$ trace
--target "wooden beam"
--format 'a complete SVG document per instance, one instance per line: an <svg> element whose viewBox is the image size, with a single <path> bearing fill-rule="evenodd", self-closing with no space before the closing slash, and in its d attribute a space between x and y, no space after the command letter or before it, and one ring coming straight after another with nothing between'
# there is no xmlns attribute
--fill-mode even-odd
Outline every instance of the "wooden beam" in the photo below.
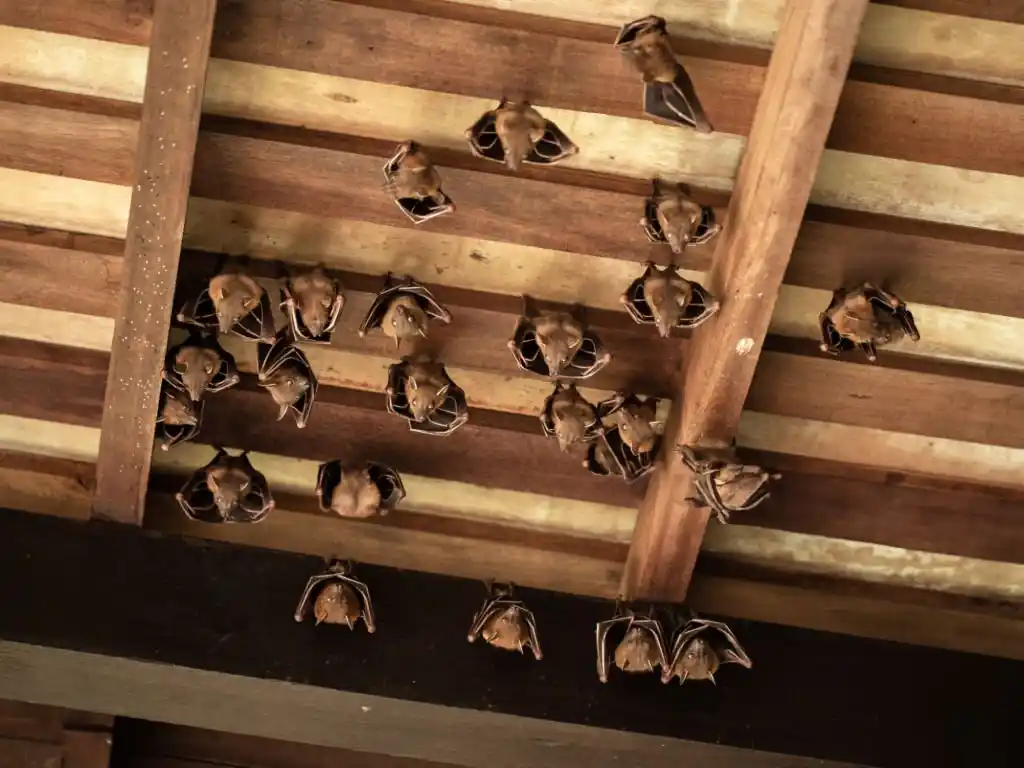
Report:
<svg viewBox="0 0 1024 768"><path fill-rule="evenodd" d="M710 512L687 503L693 480L680 463L674 447L704 441L728 441L734 438L764 339L804 214L868 2L864 0L789 0L759 102L709 279L709 289L723 301L719 315L695 333L688 350L684 384L669 418L659 465L640 510L621 587L625 597L678 602L685 599Z"/></svg>
<svg viewBox="0 0 1024 768"><path fill-rule="evenodd" d="M125 252L120 311L117 318L107 384L93 515L136 525L142 518L154 434L160 373L164 360L211 42L217 0L195 0L184 4L171 0L156 0Z"/></svg>
<svg viewBox="0 0 1024 768"><path fill-rule="evenodd" d="M465 643L465 629L485 594L478 582L361 565L358 573L369 585L379 621L376 634L293 622L294 605L308 577L323 568L318 558L194 541L96 521L81 523L0 509L0 581L19 585L19 598L0 611L0 696L192 726L474 766L669 765L805 766L809 757L871 765L1006 763L1022 721L1018 701L1024 666L1004 660L735 620L732 625L756 661L753 670L723 670L715 685L664 686L654 677L613 676L607 685L598 682L594 665L593 626L613 611L610 603L526 589L521 595L537 617L544 660ZM75 573L75 597L56 611L37 610L67 585L68 573ZM780 708L779 690L792 693Z"/></svg>

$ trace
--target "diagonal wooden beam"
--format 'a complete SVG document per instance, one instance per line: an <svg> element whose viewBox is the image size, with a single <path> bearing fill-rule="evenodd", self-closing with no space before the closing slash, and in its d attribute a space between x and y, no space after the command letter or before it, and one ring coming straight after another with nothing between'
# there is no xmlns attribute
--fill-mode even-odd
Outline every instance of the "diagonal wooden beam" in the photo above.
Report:
<svg viewBox="0 0 1024 768"><path fill-rule="evenodd" d="M690 506L691 479L674 450L676 445L706 440L729 440L734 436L842 90L868 0L789 0L772 56L709 279L709 288L723 301L718 317L695 332L685 364L685 380L667 425L660 462L638 516L623 578L622 591L625 598L677 602L684 600L709 517L708 510Z"/></svg>
<svg viewBox="0 0 1024 768"><path fill-rule="evenodd" d="M141 522L149 472L158 400L160 373L166 351L169 327L217 0L156 0L130 213L127 230L120 310L116 323L105 399L93 515L135 525Z"/></svg>

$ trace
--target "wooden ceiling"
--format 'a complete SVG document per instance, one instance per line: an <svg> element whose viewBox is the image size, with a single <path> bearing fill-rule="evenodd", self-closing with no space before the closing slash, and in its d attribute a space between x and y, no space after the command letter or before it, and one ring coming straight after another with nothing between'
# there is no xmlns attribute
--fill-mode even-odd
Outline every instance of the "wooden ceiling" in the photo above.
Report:
<svg viewBox="0 0 1024 768"><path fill-rule="evenodd" d="M638 79L612 47L618 25L651 12L652 3L560 0L221 0L217 9L194 163L143 169L143 158L179 157L189 138L188 99L202 93L203 37L197 18L158 30L148 0L7 0L0 7L0 384L0 505L87 519L93 507L111 349L117 358L104 437L128 472L114 499L144 492L151 429L131 417L154 408L155 379L143 370L162 358L169 316L143 321L161 302L176 309L215 270L219 254L251 254L269 287L275 260L337 269L349 298L332 345L307 350L322 387L309 427L298 431L254 383L255 345L223 338L247 375L240 387L210 397L198 442L155 453L142 525L157 530L468 577L510 579L525 585L609 598L618 594L645 486L592 477L541 433L536 415L551 384L518 371L506 346L525 293L555 304L583 303L614 358L582 391L594 399L621 388L672 399L681 389L683 365L701 337L663 339L622 312L619 296L650 258L665 264L666 247L649 244L637 222L653 175L687 182L731 230L730 201L780 23L782 0L657 3L716 130L707 136L643 118ZM869 5L773 313L737 432L744 455L783 474L767 503L725 525L709 524L688 599L700 611L1024 659L1024 309L1015 280L1024 263L1024 17L1016 0L901 0ZM388 340L355 330L389 269L426 282L456 317L430 339L469 398L471 421L444 440L418 436L385 410L382 391L394 351ZM817 319L835 287L865 280L883 284L909 302L923 338L881 351L877 364L819 353ZM247 449L276 492L279 508L259 526L209 526L187 521L172 499L184 476L210 459L215 444ZM582 148L565 164L509 172L470 154L463 131L502 96L529 98ZM401 471L410 495L386 518L354 523L317 512L313 492L317 463L335 457L383 460ZM414 227L381 189L381 165L406 138L426 145L458 210ZM177 284L145 272L178 260L173 239L146 262L128 233L153 224L138 213L177 185L190 191ZM161 110L159 79L147 68L164 44L188 66L160 70L181 98ZM710 246L686 252L685 274L704 276L723 251ZM123 289L142 333L115 335ZM139 181L156 173L163 186L147 199Z"/></svg>

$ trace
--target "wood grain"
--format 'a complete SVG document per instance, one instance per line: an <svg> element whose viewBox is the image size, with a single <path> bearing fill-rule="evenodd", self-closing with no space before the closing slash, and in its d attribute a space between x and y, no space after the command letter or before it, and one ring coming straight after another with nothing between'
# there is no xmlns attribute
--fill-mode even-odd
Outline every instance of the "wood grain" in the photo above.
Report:
<svg viewBox="0 0 1024 768"><path fill-rule="evenodd" d="M674 399L664 438L666 446L728 443L734 439L775 304L794 245L868 2L790 0L786 5L781 28L727 215L731 224L719 238L707 288L723 303L717 315L695 331L686 358L683 387ZM690 503L694 481L672 450L663 450L639 512L621 588L626 598L675 602L684 601L711 510Z"/></svg>
<svg viewBox="0 0 1024 768"><path fill-rule="evenodd" d="M94 512L97 517L138 524L142 518L158 402L159 383L165 355L175 285L216 6L216 0L200 0L181 8L170 0L156 0L152 36L123 268L120 307L116 320L103 415Z"/></svg>

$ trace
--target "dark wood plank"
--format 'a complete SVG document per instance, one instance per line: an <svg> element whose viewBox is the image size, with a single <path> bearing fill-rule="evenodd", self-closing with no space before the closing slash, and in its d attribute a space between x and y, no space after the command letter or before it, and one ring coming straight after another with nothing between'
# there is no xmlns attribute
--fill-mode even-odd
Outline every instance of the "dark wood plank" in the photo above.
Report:
<svg viewBox="0 0 1024 768"><path fill-rule="evenodd" d="M72 3L56 2L40 2L36 0L6 0L0 8L0 24L24 27L46 31L137 45L148 45L151 33L154 0L76 0Z"/></svg>
<svg viewBox="0 0 1024 768"><path fill-rule="evenodd" d="M683 387L674 400L663 440L669 449L663 450L638 516L623 577L623 594L629 598L681 602L685 597L709 517L709 508L695 506L686 499L693 493L693 479L672 448L706 441L727 443L734 439L773 310L794 245L868 2L790 0L786 5L748 144L743 155L729 211L730 226L720 236L708 287L723 303L718 314L695 332L688 349Z"/></svg>
<svg viewBox="0 0 1024 768"><path fill-rule="evenodd" d="M593 625L612 610L607 603L532 590L522 593L538 619L546 655L541 663L464 643L464 625L482 597L479 583L364 566L359 573L370 585L379 618L378 633L335 633L290 620L298 590L321 565L313 558L163 537L128 526L64 521L7 511L0 515L0 541L15 542L0 560L0 579L22 585L22 597L0 615L5 664L0 667L0 689L47 703L110 708L139 717L280 739L496 768L527 764L612 766L634 761L653 766L690 762L752 766L804 766L792 754L882 766L983 760L987 766L1012 765L1014 733L1023 724L1017 702L1023 667L1003 660L751 622L732 622L756 660L755 671L720 675L719 685L685 688L690 706L679 708L680 689L646 678L597 682L593 659ZM67 570L77 574L76 599L59 612L34 609L65 582ZM778 691L794 692L786 707L779 706ZM730 752L736 747L791 756ZM884 696L878 696L878 678L888 681ZM432 663L424 665L424 648L432 649Z"/></svg>
<svg viewBox="0 0 1024 768"><path fill-rule="evenodd" d="M99 426L103 408L103 394L106 382L109 354L0 337L0 367L4 372L4 384L0 389L0 412L18 416L86 426Z"/></svg>
<svg viewBox="0 0 1024 768"><path fill-rule="evenodd" d="M10 739L0 737L0 764L7 768L62 768L63 758L63 752L58 745Z"/></svg>
<svg viewBox="0 0 1024 768"><path fill-rule="evenodd" d="M141 521L154 434L160 375L164 361L175 284L216 7L216 0L197 0L183 7L172 0L156 0L133 192L127 234L120 309L117 316L103 417L94 506L95 516L136 524Z"/></svg>
<svg viewBox="0 0 1024 768"><path fill-rule="evenodd" d="M1024 8L1015 0L875 0L877 4L896 6L916 10L921 10L947 14L958 15L1011 23L1024 24Z"/></svg>

